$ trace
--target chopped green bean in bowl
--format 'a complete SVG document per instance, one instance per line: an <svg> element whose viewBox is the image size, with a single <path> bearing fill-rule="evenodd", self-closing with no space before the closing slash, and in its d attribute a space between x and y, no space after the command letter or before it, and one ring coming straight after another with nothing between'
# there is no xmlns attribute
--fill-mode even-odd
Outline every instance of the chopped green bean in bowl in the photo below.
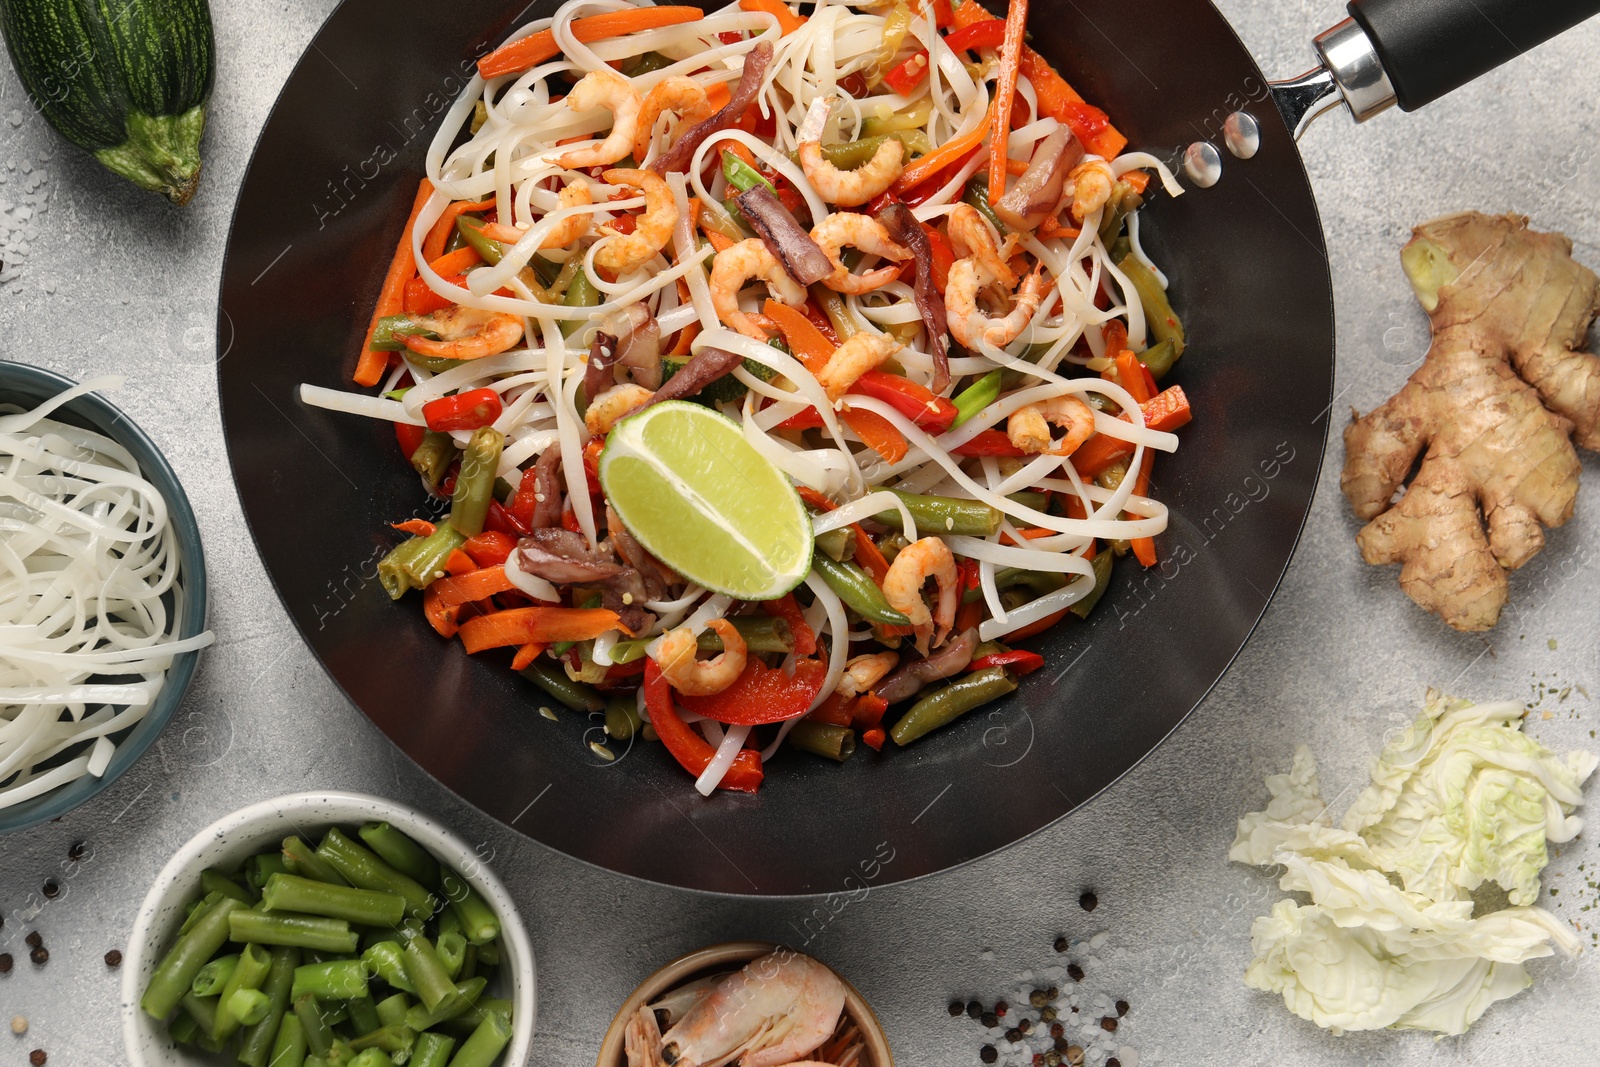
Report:
<svg viewBox="0 0 1600 1067"><path fill-rule="evenodd" d="M121 994L124 1041L134 1067L212 1063L259 1067L338 1062L364 1067L406 1063L422 1067L490 1067L525 1063L535 1027L536 977L531 947L509 894L475 849L433 821L392 801L357 793L319 792L282 796L235 811L194 836L162 869L140 909L130 936Z"/></svg>

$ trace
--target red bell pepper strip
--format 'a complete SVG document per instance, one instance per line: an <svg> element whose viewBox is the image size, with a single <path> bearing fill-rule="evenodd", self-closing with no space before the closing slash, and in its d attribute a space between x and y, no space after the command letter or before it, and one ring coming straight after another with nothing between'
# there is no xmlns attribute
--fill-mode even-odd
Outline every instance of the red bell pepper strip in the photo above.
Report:
<svg viewBox="0 0 1600 1067"><path fill-rule="evenodd" d="M951 25L954 20L954 12L951 0L933 0L932 4L934 21L936 28L943 29Z"/></svg>
<svg viewBox="0 0 1600 1067"><path fill-rule="evenodd" d="M774 429L789 430L797 430L814 429L822 427L824 423L821 415L815 407L808 407L776 425Z"/></svg>
<svg viewBox="0 0 1600 1067"><path fill-rule="evenodd" d="M743 672L727 689L709 696L679 695L679 702L688 710L731 725L757 725L779 722L805 715L825 679L827 667L823 660L811 658L797 660L792 676L753 656L748 658Z"/></svg>
<svg viewBox="0 0 1600 1067"><path fill-rule="evenodd" d="M777 599L764 602L762 606L769 616L783 619L788 625L795 642L795 651L799 657L808 657L814 655L817 648L816 635L805 619L804 615L792 593Z"/></svg>
<svg viewBox="0 0 1600 1067"><path fill-rule="evenodd" d="M527 535L530 531L530 527L520 522L506 507L491 498L485 518L485 528L515 538Z"/></svg>
<svg viewBox="0 0 1600 1067"><path fill-rule="evenodd" d="M986 429L952 450L952 454L965 457L984 456L1019 457L1026 455L1024 451L1012 444L1005 432L997 429Z"/></svg>
<svg viewBox="0 0 1600 1067"><path fill-rule="evenodd" d="M410 280L406 285L403 302L403 310L410 315L425 315L454 306L454 302L436 293L423 278L419 277ZM446 283L458 286L465 286L465 274L445 275L443 279Z"/></svg>
<svg viewBox="0 0 1600 1067"><path fill-rule="evenodd" d="M425 428L405 423L396 422L394 425L397 442L403 454L408 461L420 445L426 432Z"/></svg>
<svg viewBox="0 0 1600 1067"><path fill-rule="evenodd" d="M697 779L705 770L716 753L712 746L685 724L672 706L672 691L656 662L650 658L645 665L643 686L646 706L654 730L666 748L685 769ZM753 793L759 789L764 773L758 753L749 749L741 749L717 788Z"/></svg>
<svg viewBox="0 0 1600 1067"><path fill-rule="evenodd" d="M806 716L808 720L845 728L851 727L853 720L851 709L853 698L845 696L836 690L831 694L815 709Z"/></svg>
<svg viewBox="0 0 1600 1067"><path fill-rule="evenodd" d="M852 391L883 401L928 433L936 435L948 430L957 416L957 410L952 402L901 376L874 370L864 373L851 387Z"/></svg>
<svg viewBox="0 0 1600 1067"><path fill-rule="evenodd" d="M989 18L956 30L945 36L944 43L954 51L960 52L984 47L999 48L1004 43L1006 24L1004 19Z"/></svg>
<svg viewBox="0 0 1600 1067"><path fill-rule="evenodd" d="M879 727L875 727L864 731L861 735L861 742L877 752L881 752L882 747L886 740L886 731Z"/></svg>
<svg viewBox="0 0 1600 1067"><path fill-rule="evenodd" d="M993 667L1005 667L1013 674L1024 675L1043 667L1044 658L1037 653L1025 650L1011 650L1005 652L995 653L974 659L968 666L968 671L975 671Z"/></svg>
<svg viewBox="0 0 1600 1067"><path fill-rule="evenodd" d="M878 726L888 707L886 700L870 692L858 695L851 706L852 725L859 730L868 730Z"/></svg>
<svg viewBox="0 0 1600 1067"><path fill-rule="evenodd" d="M429 429L442 432L457 431L473 431L492 424L502 413L503 405L499 394L494 389L480 388L440 398L422 405L422 413Z"/></svg>
<svg viewBox="0 0 1600 1067"><path fill-rule="evenodd" d="M927 78L930 64L928 51L918 48L913 54L885 74L883 80L886 85L902 96L910 96L921 83Z"/></svg>
<svg viewBox="0 0 1600 1067"><path fill-rule="evenodd" d="M516 546L516 539L508 533L497 530L486 529L481 533L466 540L461 549L482 568L502 566Z"/></svg>

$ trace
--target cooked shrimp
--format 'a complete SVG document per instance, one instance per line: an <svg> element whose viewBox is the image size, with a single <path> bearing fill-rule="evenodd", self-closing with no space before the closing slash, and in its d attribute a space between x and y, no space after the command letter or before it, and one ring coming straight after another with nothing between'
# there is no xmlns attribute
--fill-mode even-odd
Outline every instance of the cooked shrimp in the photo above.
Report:
<svg viewBox="0 0 1600 1067"><path fill-rule="evenodd" d="M645 212L639 216L633 233L613 237L604 243L596 253L595 264L619 277L639 269L657 255L671 239L678 214L672 193L666 182L654 172L637 169L612 169L604 172L603 177L608 184L629 186L642 190L647 202Z"/></svg>
<svg viewBox="0 0 1600 1067"><path fill-rule="evenodd" d="M759 278L767 283L771 296L792 307L802 307L807 299L807 290L792 279L761 239L752 238L737 243L717 253L714 259L710 283L712 301L719 318L729 327L745 335L766 342L767 335L750 315L739 309L738 294L750 280Z"/></svg>
<svg viewBox="0 0 1600 1067"><path fill-rule="evenodd" d="M817 382L824 387L830 399L836 401L847 393L849 389L862 375L878 366L903 347L888 335L860 332L848 339L833 352L816 376Z"/></svg>
<svg viewBox="0 0 1600 1067"><path fill-rule="evenodd" d="M568 108L579 112L601 109L611 112L612 122L610 134L597 144L563 154L555 161L562 167L571 169L614 164L632 153L638 126L641 98L628 79L606 67L586 73L566 98Z"/></svg>
<svg viewBox="0 0 1600 1067"><path fill-rule="evenodd" d="M624 416L653 397L652 391L633 383L617 384L603 393L590 402L584 416L585 426L589 433L596 436L606 434Z"/></svg>
<svg viewBox="0 0 1600 1067"><path fill-rule="evenodd" d="M977 259L997 280L1008 288L1016 286L1018 279L1008 263L1006 251L997 244L988 224L977 210L969 204L963 203L956 205L948 219L947 228L956 257Z"/></svg>
<svg viewBox="0 0 1600 1067"><path fill-rule="evenodd" d="M590 231L593 221L592 213L579 212L570 216L557 225L540 243L539 249L564 248L573 245ZM580 179L574 181L563 187L558 197L561 208L570 208L593 204L593 197L587 182Z"/></svg>
<svg viewBox="0 0 1600 1067"><path fill-rule="evenodd" d="M942 643L954 623L960 597L958 573L953 553L939 537L928 536L920 539L898 553L891 564L883 583L883 594L892 606L910 619L915 631L917 648L924 653L928 651L930 634L934 637L933 645ZM923 585L930 578L936 580L938 588L938 604L936 612L931 613L922 596Z"/></svg>
<svg viewBox="0 0 1600 1067"><path fill-rule="evenodd" d="M977 295L980 290L998 280L991 270L974 258L959 259L950 269L945 294L949 331L958 342L969 349L977 348L977 337L999 348L1009 344L1022 333L1042 305L1047 289L1040 267L1029 275L1017 290L1013 309L1006 316L990 317L977 308Z"/></svg>
<svg viewBox="0 0 1600 1067"><path fill-rule="evenodd" d="M495 355L510 349L523 337L524 320L512 314L488 311L456 305L416 319L419 329L439 335L437 341L414 334L396 334L410 351L441 359L469 360Z"/></svg>
<svg viewBox="0 0 1600 1067"><path fill-rule="evenodd" d="M680 627L670 631L663 637L656 656L663 675L672 687L681 693L694 696L711 695L728 689L744 670L747 660L747 645L732 623L725 619L713 619L706 625L721 637L725 650L708 660L696 659L698 645L695 635L688 627Z"/></svg>
<svg viewBox="0 0 1600 1067"><path fill-rule="evenodd" d="M1100 159L1090 159L1080 163L1072 169L1068 176L1073 188L1072 215L1079 222L1105 206L1109 199L1116 180L1109 163Z"/></svg>
<svg viewBox="0 0 1600 1067"><path fill-rule="evenodd" d="M899 275L899 267L885 266L857 276L841 263L840 254L842 247L852 246L865 253L898 262L910 259L913 253L894 242L886 228L877 220L862 214L850 212L838 212L829 215L813 228L811 236L834 267L833 273L822 280L827 287L843 293L864 293L883 287Z"/></svg>
<svg viewBox="0 0 1600 1067"><path fill-rule="evenodd" d="M781 1067L794 1064L823 1044L834 1033L844 1006L844 986L832 971L807 956L780 949L747 965L721 982L651 1047L649 1027L641 1023L635 1044L646 1048L657 1059L643 1061L651 1067L663 1062L678 1067L719 1067L736 1061L742 1067Z"/></svg>
<svg viewBox="0 0 1600 1067"><path fill-rule="evenodd" d="M888 189L903 171L903 146L897 138L886 138L867 163L853 170L839 171L822 153L820 141L833 97L822 97L815 101L797 133L799 159L806 176L813 188L822 199L834 205L847 207L865 204Z"/></svg>
<svg viewBox="0 0 1600 1067"><path fill-rule="evenodd" d="M1007 433L1011 444L1025 452L1035 454L1051 450L1052 440L1048 424L1067 430L1065 436L1055 443L1054 454L1065 456L1074 453L1095 431L1093 410L1077 396L1066 394L1020 408L1008 416Z"/></svg>
<svg viewBox="0 0 1600 1067"><path fill-rule="evenodd" d="M634 160L644 163L653 140L655 123L664 111L676 111L681 117L679 126L689 127L710 117L717 110L711 103L705 90L696 82L685 76L673 75L657 83L643 99L637 119L637 131L633 144ZM669 134L669 145L674 135Z"/></svg>
<svg viewBox="0 0 1600 1067"><path fill-rule="evenodd" d="M900 655L892 650L878 653L856 656L847 662L835 691L845 697L852 697L868 691L898 665Z"/></svg>

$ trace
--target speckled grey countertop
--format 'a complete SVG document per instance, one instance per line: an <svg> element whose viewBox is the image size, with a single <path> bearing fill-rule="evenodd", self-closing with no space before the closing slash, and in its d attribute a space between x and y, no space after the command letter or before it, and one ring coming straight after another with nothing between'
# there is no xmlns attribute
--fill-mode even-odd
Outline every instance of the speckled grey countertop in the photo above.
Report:
<svg viewBox="0 0 1600 1067"><path fill-rule="evenodd" d="M715 899L627 881L535 846L458 802L397 752L335 689L289 624L245 531L222 444L213 365L217 286L232 203L253 143L281 84L334 0L215 5L221 83L206 144L207 176L197 200L180 213L109 178L35 120L8 66L0 80L0 354L80 377L115 371L129 378L117 401L160 443L188 489L207 541L217 642L161 745L107 792L61 821L0 839L0 950L18 955L18 969L0 978L0 1022L22 1013L32 1028L20 1039L0 1028L0 1066L22 1063L39 1046L59 1065L122 1064L116 978L101 957L120 945L149 881L173 849L206 823L243 803L294 789L340 787L376 792L414 805L490 849L526 916L539 961L541 1009L533 1063L589 1064L614 1007L659 962L712 941L753 937L801 943L846 974L876 1006L902 1065L977 1063L978 1027L944 1012L950 996L1009 994L1020 971L1064 962L1050 947L1058 935L1087 941L1085 991L1124 998L1132 1005L1115 1038L1145 1064L1588 1063L1600 1062L1600 959L1535 962L1535 989L1495 1008L1463 1039L1383 1032L1333 1039L1242 984L1250 922L1279 895L1267 876L1224 861L1236 817L1264 800L1263 775L1286 768L1295 743L1314 745L1328 797L1359 788L1384 731L1410 718L1428 684L1477 698L1534 701L1529 731L1558 749L1590 743L1599 683L1600 473L1589 456L1577 515L1513 581L1513 609L1490 636L1455 635L1400 595L1392 572L1363 566L1336 479L1343 449L1335 435L1301 547L1260 628L1219 686L1174 736L1116 787L1037 837L980 862L915 884L872 889L821 924L809 903ZM1357 130L1341 115L1320 120L1301 144L1323 214L1338 310L1337 410L1370 408L1394 391L1427 349L1427 325L1399 272L1396 254L1412 223L1454 209L1516 210L1574 237L1580 259L1599 267L1600 22L1580 28L1414 116L1391 112ZM1331 1L1225 0L1220 4L1269 73L1281 77L1309 67L1309 38L1343 14ZM1589 932L1585 907L1595 899L1576 867L1597 853L1582 837L1551 863L1548 905ZM53 953L43 968L28 963L21 938L38 928ZM53 875L64 891L48 902L39 889ZM1100 904L1089 914L1077 902L1090 886ZM84 859L67 861L70 843L87 841Z"/></svg>

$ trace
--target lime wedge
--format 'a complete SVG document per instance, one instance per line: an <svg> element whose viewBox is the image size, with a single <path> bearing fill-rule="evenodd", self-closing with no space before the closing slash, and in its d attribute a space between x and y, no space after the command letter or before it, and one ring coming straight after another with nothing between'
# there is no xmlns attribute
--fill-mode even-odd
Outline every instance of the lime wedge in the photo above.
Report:
<svg viewBox="0 0 1600 1067"><path fill-rule="evenodd" d="M796 493L783 474L747 442L735 422L704 406L681 401L664 401L618 422L608 435L597 469L606 497L630 532L656 557L684 577L708 589L746 600L775 599L797 586L810 570L813 547L812 525Z"/></svg>

